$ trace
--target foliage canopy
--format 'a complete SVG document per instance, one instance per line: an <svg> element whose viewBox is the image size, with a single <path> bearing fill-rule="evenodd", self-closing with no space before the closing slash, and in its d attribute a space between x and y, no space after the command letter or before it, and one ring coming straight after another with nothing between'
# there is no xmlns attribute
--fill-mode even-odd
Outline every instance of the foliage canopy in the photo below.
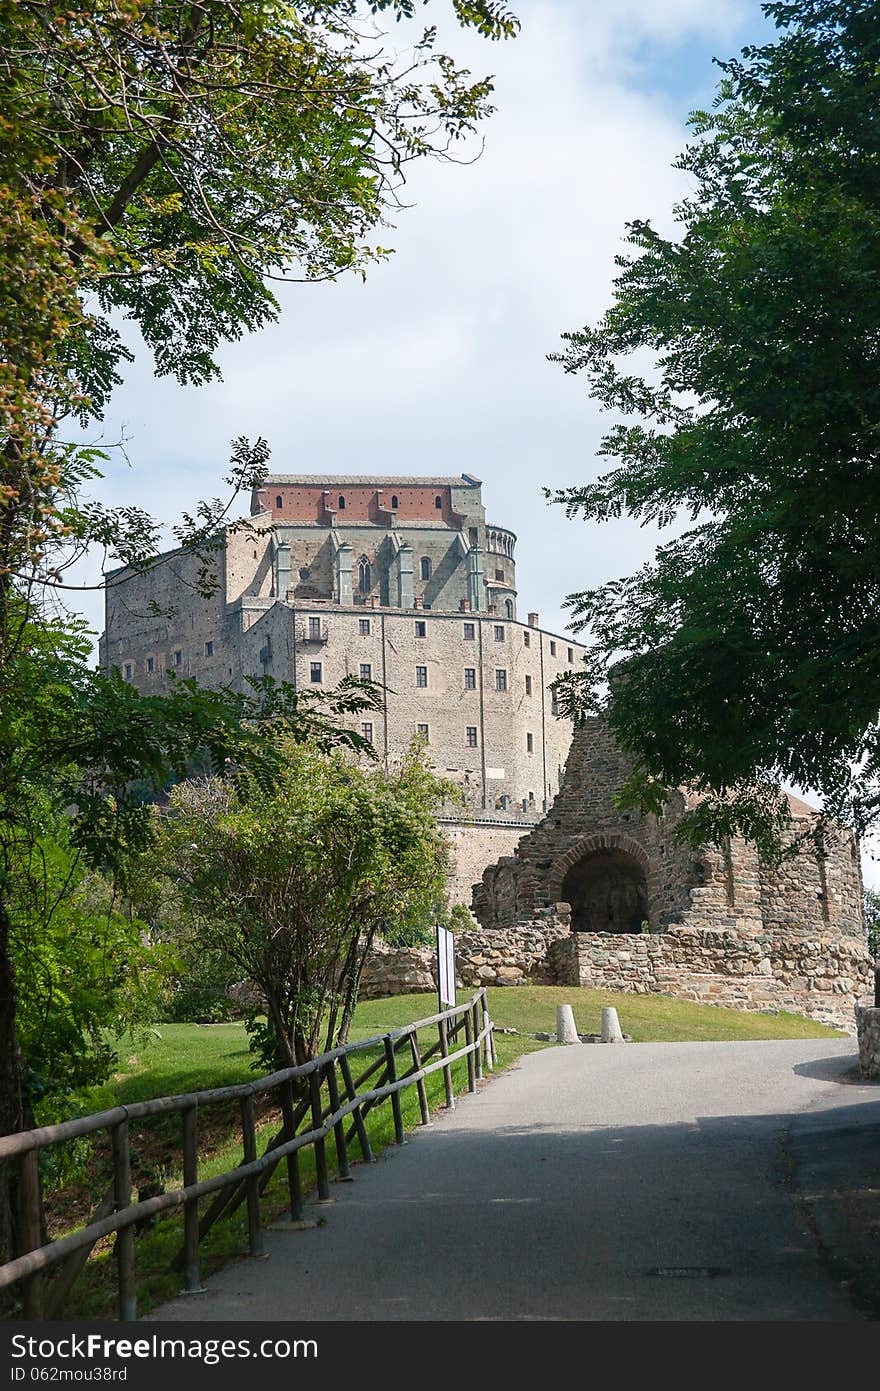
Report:
<svg viewBox="0 0 880 1391"><path fill-rule="evenodd" d="M773 849L787 812L773 785L784 781L822 794L825 813L865 833L880 813L880 5L839 0L796 0L762 6L780 28L777 40L726 64L714 109L691 117L696 139L679 159L692 190L676 209L681 234L668 239L642 220L628 226L634 253L620 259L613 304L596 327L569 334L560 361L568 373L585 373L591 394L617 417L598 453L617 462L594 483L552 494L573 515L598 523L623 514L665 526L687 513L692 524L635 574L569 597L576 628L589 630L594 645L585 674L571 681L562 697L569 712L605 708L618 739L639 761L628 797L648 808L662 805L663 787L690 784L706 794L692 830L704 840L740 831ZM630 367L628 357L649 349L657 369L646 375ZM621 679L603 685L618 662Z"/></svg>

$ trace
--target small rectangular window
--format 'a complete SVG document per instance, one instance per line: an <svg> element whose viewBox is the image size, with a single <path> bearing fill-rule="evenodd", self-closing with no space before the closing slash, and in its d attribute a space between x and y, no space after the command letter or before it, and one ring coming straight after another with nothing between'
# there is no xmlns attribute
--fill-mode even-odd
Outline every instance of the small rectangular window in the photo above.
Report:
<svg viewBox="0 0 880 1391"><path fill-rule="evenodd" d="M468 726L466 730L467 742L467 747L477 748L477 727Z"/></svg>
<svg viewBox="0 0 880 1391"><path fill-rule="evenodd" d="M495 674L495 685L497 691L507 691L507 673L506 669L496 669Z"/></svg>
<svg viewBox="0 0 880 1391"><path fill-rule="evenodd" d="M371 619L359 619L359 635L365 636L369 636L371 631Z"/></svg>
<svg viewBox="0 0 880 1391"><path fill-rule="evenodd" d="M505 635L505 630L503 625L494 625L494 640L500 642L504 641Z"/></svg>
<svg viewBox="0 0 880 1391"><path fill-rule="evenodd" d="M319 617L309 617L308 622L308 632L310 640L320 638L321 630L321 621Z"/></svg>
<svg viewBox="0 0 880 1391"><path fill-rule="evenodd" d="M476 688L476 668L464 668L464 689L472 690Z"/></svg>
<svg viewBox="0 0 880 1391"><path fill-rule="evenodd" d="M532 677L529 675L525 675L525 692L526 696L532 696Z"/></svg>
<svg viewBox="0 0 880 1391"><path fill-rule="evenodd" d="M465 622L463 626L463 632L464 640L475 640L475 624L471 622Z"/></svg>
<svg viewBox="0 0 880 1391"><path fill-rule="evenodd" d="M526 738L526 747L527 753L533 753L534 749L534 741L532 733L527 733Z"/></svg>
<svg viewBox="0 0 880 1391"><path fill-rule="evenodd" d="M154 658L149 656L146 660L146 668L148 673L151 674L154 672Z"/></svg>
<svg viewBox="0 0 880 1391"><path fill-rule="evenodd" d="M496 581L504 582L504 573L503 569L495 569L495 577Z"/></svg>
<svg viewBox="0 0 880 1391"><path fill-rule="evenodd" d="M176 650L173 654L173 661L175 667L180 667L182 664L182 650Z"/></svg>
<svg viewBox="0 0 880 1391"><path fill-rule="evenodd" d="M428 683L428 675L427 666L416 666L416 687L427 687Z"/></svg>
<svg viewBox="0 0 880 1391"><path fill-rule="evenodd" d="M567 647L567 659L569 663L573 663L574 659L574 656L572 647Z"/></svg>
<svg viewBox="0 0 880 1391"><path fill-rule="evenodd" d="M310 665L310 681L313 683L322 683L322 664L319 662L312 662Z"/></svg>
<svg viewBox="0 0 880 1391"><path fill-rule="evenodd" d="M214 645L213 641L208 640L205 644L205 656L209 658L214 655Z"/></svg>
<svg viewBox="0 0 880 1391"><path fill-rule="evenodd" d="M523 631L523 641L525 647L530 647L530 635L527 631Z"/></svg>
<svg viewBox="0 0 880 1391"><path fill-rule="evenodd" d="M559 701L557 696L553 694L551 705L551 714L557 717L560 713Z"/></svg>
<svg viewBox="0 0 880 1391"><path fill-rule="evenodd" d="M415 621L415 636L418 638L424 638L426 635L426 622L422 621Z"/></svg>
<svg viewBox="0 0 880 1391"><path fill-rule="evenodd" d="M556 655L556 642L551 640L549 644L550 653L551 657Z"/></svg>
<svg viewBox="0 0 880 1391"><path fill-rule="evenodd" d="M126 680L131 680L132 676L133 668L132 663L128 662L124 664L124 676Z"/></svg>
<svg viewBox="0 0 880 1391"><path fill-rule="evenodd" d="M361 734L365 741L371 744L373 743L373 724L370 722L363 722L361 725Z"/></svg>
<svg viewBox="0 0 880 1391"><path fill-rule="evenodd" d="M417 735L425 744L429 744L429 726L425 723L419 723L417 726Z"/></svg>
<svg viewBox="0 0 880 1391"><path fill-rule="evenodd" d="M361 680L368 681L372 680L372 668L370 663L361 663L359 669Z"/></svg>

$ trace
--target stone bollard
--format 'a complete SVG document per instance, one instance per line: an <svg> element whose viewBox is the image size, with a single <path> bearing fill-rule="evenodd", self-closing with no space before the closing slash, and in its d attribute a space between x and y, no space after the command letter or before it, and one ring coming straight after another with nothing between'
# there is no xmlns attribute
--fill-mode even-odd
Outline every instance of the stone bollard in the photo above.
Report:
<svg viewBox="0 0 880 1391"><path fill-rule="evenodd" d="M625 1042L621 1029L616 1008L602 1008L601 1027L601 1039L603 1043L618 1043Z"/></svg>
<svg viewBox="0 0 880 1391"><path fill-rule="evenodd" d="M557 1010L557 1028L556 1032L557 1042L567 1044L577 1044L581 1041L577 1033L571 1005L558 1005Z"/></svg>

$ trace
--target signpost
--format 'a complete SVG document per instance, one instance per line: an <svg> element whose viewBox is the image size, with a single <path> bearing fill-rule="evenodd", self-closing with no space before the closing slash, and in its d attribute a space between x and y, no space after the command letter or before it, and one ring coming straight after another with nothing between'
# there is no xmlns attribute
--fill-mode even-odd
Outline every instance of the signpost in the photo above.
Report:
<svg viewBox="0 0 880 1391"><path fill-rule="evenodd" d="M452 931L437 924L438 987L440 1011L456 1005L454 945L454 935Z"/></svg>

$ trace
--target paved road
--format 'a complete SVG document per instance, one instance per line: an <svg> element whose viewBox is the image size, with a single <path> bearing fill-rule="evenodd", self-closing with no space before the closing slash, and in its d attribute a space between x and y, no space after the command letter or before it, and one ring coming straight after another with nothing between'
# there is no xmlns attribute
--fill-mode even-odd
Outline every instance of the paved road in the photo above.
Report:
<svg viewBox="0 0 880 1391"><path fill-rule="evenodd" d="M818 1116L865 1089L840 1086L854 1061L851 1041L826 1039L779 1043L669 1044L555 1048L532 1054L376 1164L355 1168L355 1183L334 1186L335 1203L320 1210L327 1224L308 1231L268 1233L268 1259L240 1261L210 1280L206 1295L170 1303L155 1312L154 1318L219 1320L256 1319L351 1320L465 1319L512 1320L850 1320L857 1317L846 1293L821 1259L808 1213L793 1190L785 1138L794 1119L808 1111Z"/></svg>

